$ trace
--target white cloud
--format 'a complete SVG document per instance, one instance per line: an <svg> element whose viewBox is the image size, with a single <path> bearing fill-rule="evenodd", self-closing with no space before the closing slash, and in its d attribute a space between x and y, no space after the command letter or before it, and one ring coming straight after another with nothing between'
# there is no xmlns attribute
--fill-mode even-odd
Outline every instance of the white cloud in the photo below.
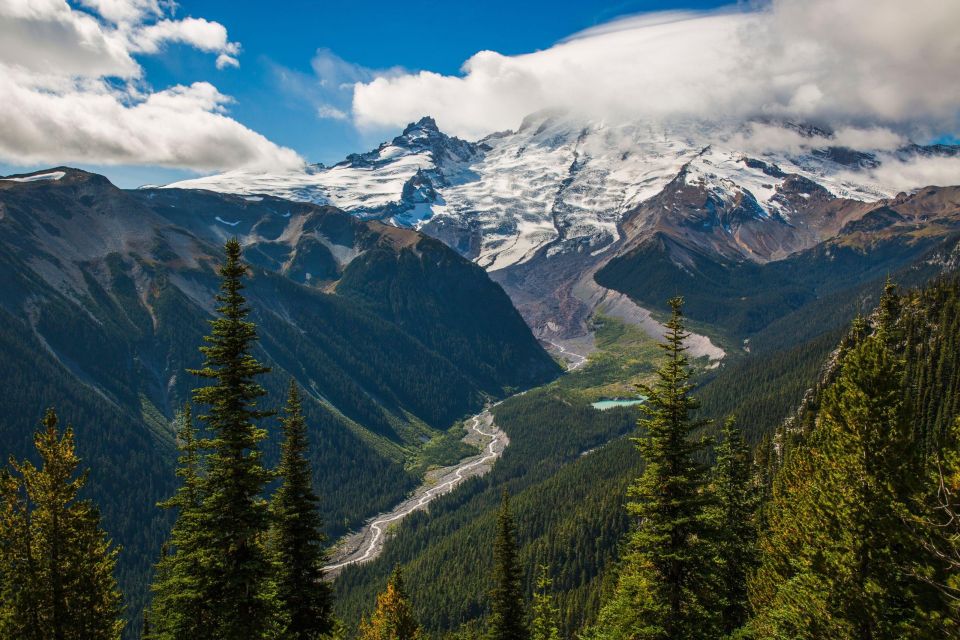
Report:
<svg viewBox="0 0 960 640"><path fill-rule="evenodd" d="M428 113L436 117L441 127L454 134L475 138L498 129L515 128L525 115L544 108L563 108L595 118L655 119L684 118L724 119L763 116L816 120L833 124L838 131L847 126L879 141L878 131L887 130L885 143L917 127L955 131L960 113L960 84L954 81L960 61L960 2L939 0L774 0L759 10L710 13L664 13L624 19L580 33L543 51L513 57L483 50L466 61L460 75L449 76L423 71L357 82L351 109L359 127L397 127Z"/></svg>
<svg viewBox="0 0 960 640"><path fill-rule="evenodd" d="M87 14L73 10L62 0L0 0L0 64L40 73L64 76L136 78L141 74L141 69L131 56L124 37Z"/></svg>
<svg viewBox="0 0 960 640"><path fill-rule="evenodd" d="M115 23L132 23L139 22L147 18L161 15L166 7L172 8L175 4L170 0L159 1L155 0L79 0L79 4L91 9L108 21Z"/></svg>
<svg viewBox="0 0 960 640"><path fill-rule="evenodd" d="M322 119L345 120L349 120L349 114L345 111L328 104L321 104L317 106L316 112L318 117Z"/></svg>
<svg viewBox="0 0 960 640"><path fill-rule="evenodd" d="M866 172L871 179L891 190L908 191L924 186L949 186L957 184L960 173L960 157L924 157L920 156L910 160L898 160L888 159L879 166ZM848 173L839 175L854 181L863 179L863 174Z"/></svg>
<svg viewBox="0 0 960 640"><path fill-rule="evenodd" d="M804 152L814 148L822 148L832 146L843 146L857 149L881 151L895 150L910 142L908 138L888 128L876 126L863 128L854 126L844 126L834 131L817 134L808 131L804 133L792 128L759 122L751 122L738 130L729 140L733 146L745 152L760 154L777 151Z"/></svg>
<svg viewBox="0 0 960 640"><path fill-rule="evenodd" d="M838 129L831 138L833 145L844 146L856 149L887 150L893 150L901 147L910 142L907 138L896 132L884 127L871 127L863 128L851 126Z"/></svg>
<svg viewBox="0 0 960 640"><path fill-rule="evenodd" d="M215 63L217 69L222 70L230 67L239 68L239 62L237 58L225 53L222 53L217 56Z"/></svg>
<svg viewBox="0 0 960 640"><path fill-rule="evenodd" d="M144 53L157 53L165 43L179 43L194 47L202 51L229 56L233 56L239 53L240 46L236 43L229 42L226 29L223 25L200 18L187 18L179 20L164 19L134 30L130 37L133 51Z"/></svg>
<svg viewBox="0 0 960 640"><path fill-rule="evenodd" d="M0 0L0 101L5 111L0 133L0 160L14 164L50 163L139 164L203 170L297 166L304 162L294 151L278 146L226 115L226 106L231 100L206 81L155 91L145 84L143 70L134 56L160 53L167 44L181 44L215 55L217 69L238 65L239 44L230 41L224 25L200 18L173 19L174 4L168 0L78 0L83 9L72 8L65 0Z"/></svg>
<svg viewBox="0 0 960 640"><path fill-rule="evenodd" d="M278 146L225 115L222 108L229 101L210 84L201 82L152 93L133 105L126 104L121 97L106 91L82 90L65 93L41 92L22 87L0 74L0 92L6 113L0 141L0 157L11 158L21 164L73 162L108 164L141 164L211 170L233 167L261 169L299 165L301 161L293 151Z"/></svg>

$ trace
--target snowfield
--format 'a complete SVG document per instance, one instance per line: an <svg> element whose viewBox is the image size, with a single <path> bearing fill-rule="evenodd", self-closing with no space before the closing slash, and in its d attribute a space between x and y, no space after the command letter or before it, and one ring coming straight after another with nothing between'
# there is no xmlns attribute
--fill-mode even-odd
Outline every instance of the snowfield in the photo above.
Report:
<svg viewBox="0 0 960 640"><path fill-rule="evenodd" d="M352 155L332 168L312 164L297 170L274 172L232 172L173 183L170 187L207 189L244 195L251 200L262 194L340 207L363 218L376 218L404 227L445 228L458 239L456 247L490 272L525 263L545 248L547 256L570 251L602 252L621 236L617 226L625 214L661 191L683 171L687 184L697 185L724 202L750 194L766 217L776 215L789 220L791 212L777 196L787 174L800 176L827 190L832 196L868 201L894 196L896 192L881 182L875 169L882 164L911 161L904 150L855 150L833 147L829 132L783 124L782 130L807 144L788 151L765 151L749 138L749 127L688 122L667 126L644 123L613 125L602 122L583 122L553 112L530 115L517 131L494 134L474 144L444 135L429 117L410 125L400 136L369 153Z"/></svg>

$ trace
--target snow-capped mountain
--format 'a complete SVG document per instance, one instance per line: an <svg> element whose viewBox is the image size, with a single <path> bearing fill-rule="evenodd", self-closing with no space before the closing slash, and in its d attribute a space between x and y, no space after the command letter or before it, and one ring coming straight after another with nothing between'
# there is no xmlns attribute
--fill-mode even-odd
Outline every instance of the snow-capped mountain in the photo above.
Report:
<svg viewBox="0 0 960 640"><path fill-rule="evenodd" d="M416 226L443 239L493 272L529 260L544 248L549 256L567 250L595 252L609 248L620 236L618 226L625 214L659 193L679 175L716 205L742 199L755 215L790 222L805 206L797 198L823 197L874 201L895 196L896 190L882 183L870 172L886 160L902 160L905 154L954 153L953 147L905 148L893 153L855 150L833 144L830 130L782 124L810 141L806 148L792 152L750 154L742 149L743 129L691 123L676 125L583 123L558 113L540 113L527 118L517 131L494 134L474 144L443 134L432 118L425 117L374 151L351 155L335 166L309 165L298 171L275 173L232 172L174 183L168 186L254 195L263 194L336 206L364 218L380 218L401 226ZM754 260L776 257L747 249L746 256ZM810 191L795 191L801 183Z"/></svg>
<svg viewBox="0 0 960 640"><path fill-rule="evenodd" d="M333 205L366 219L379 218L390 220L398 226L414 226L431 215L430 206L437 202L437 189L470 177L469 166L483 157L484 146L447 136L440 132L433 118L426 117L406 127L400 135L370 152L350 155L343 161L331 167L320 165L307 165L302 170L279 173L236 171L174 183L167 187L202 189L248 195L267 194L292 200Z"/></svg>
<svg viewBox="0 0 960 640"><path fill-rule="evenodd" d="M837 234L843 225L871 207L841 206L836 203L871 203L896 197L898 190L884 183L877 168L919 157L956 155L956 146L903 146L891 150L853 149L839 143L830 129L773 122L727 125L692 122L671 124L583 122L564 113L544 112L528 116L517 130L494 134L474 143L443 134L431 117L409 125L399 136L368 153L352 155L333 167L310 165L301 170L281 173L234 172L175 183L171 187L207 189L256 197L258 193L337 206L363 218L376 218L433 235L487 269L504 286L528 321L542 337L582 334L585 318L601 300L613 304L592 280L592 273L613 256L657 233L667 233L683 245L728 259L761 263L784 258ZM756 125L794 141L783 151L765 151L751 135Z"/></svg>

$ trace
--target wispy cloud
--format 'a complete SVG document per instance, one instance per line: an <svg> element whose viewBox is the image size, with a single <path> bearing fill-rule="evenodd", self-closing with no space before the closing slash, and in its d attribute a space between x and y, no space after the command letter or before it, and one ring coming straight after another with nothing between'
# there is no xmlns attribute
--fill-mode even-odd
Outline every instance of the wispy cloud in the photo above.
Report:
<svg viewBox="0 0 960 640"><path fill-rule="evenodd" d="M322 119L327 119L340 120L344 121L349 120L349 114L345 111L328 104L319 104L316 109L317 116Z"/></svg>
<svg viewBox="0 0 960 640"><path fill-rule="evenodd" d="M304 73L276 64L272 65L274 79L279 88L294 99L304 101L311 105L318 118L346 121L351 120L354 89L356 85L370 82L380 78L393 78L405 75L409 72L401 67L394 67L383 69L375 69L347 61L329 49L321 48L316 50L315 54L311 61L311 73Z"/></svg>
<svg viewBox="0 0 960 640"><path fill-rule="evenodd" d="M276 145L228 116L227 107L231 100L206 81L155 91L147 85L137 56L158 54L169 44L185 45L216 56L217 69L239 66L240 44L230 40L225 26L202 18L175 18L171 0L80 0L80 10L61 0L0 0L0 102L4 108L4 124L0 129L0 160L16 164L80 162L103 164L140 164L206 170L246 167L291 166L303 163L294 151Z"/></svg>
<svg viewBox="0 0 960 640"><path fill-rule="evenodd" d="M940 0L843 0L774 0L759 10L703 13L663 13L625 18L575 35L543 51L514 57L482 50L465 62L460 75L444 75L426 71L376 78L356 84L352 104L355 123L361 127L399 126L428 113L435 116L442 127L454 134L473 137L516 126L525 115L544 108L562 108L596 118L631 119L783 117L816 120L866 131L876 127L900 133L919 130L956 131L960 106L960 84L953 81L960 63L960 3Z"/></svg>

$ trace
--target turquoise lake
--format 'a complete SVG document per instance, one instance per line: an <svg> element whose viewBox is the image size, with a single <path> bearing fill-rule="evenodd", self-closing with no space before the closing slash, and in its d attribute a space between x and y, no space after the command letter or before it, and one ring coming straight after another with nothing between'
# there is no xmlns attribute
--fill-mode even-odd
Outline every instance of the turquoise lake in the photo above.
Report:
<svg viewBox="0 0 960 640"><path fill-rule="evenodd" d="M592 403L593 407L599 410L604 410L616 407L637 405L645 402L646 398L641 396L633 399L621 399L603 400Z"/></svg>

